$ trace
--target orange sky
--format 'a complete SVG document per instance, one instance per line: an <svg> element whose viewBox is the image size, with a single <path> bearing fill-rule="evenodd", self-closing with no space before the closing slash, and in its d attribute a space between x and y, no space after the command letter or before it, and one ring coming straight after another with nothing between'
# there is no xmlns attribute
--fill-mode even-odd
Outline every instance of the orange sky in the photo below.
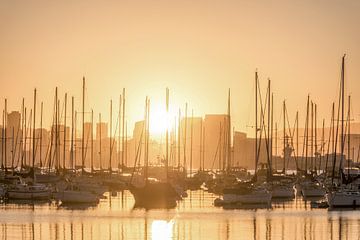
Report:
<svg viewBox="0 0 360 240"><path fill-rule="evenodd" d="M165 88L170 87L170 102L173 113L189 101L189 114L192 107L196 115L207 113L226 113L227 88L232 89L232 124L239 130L252 132L245 126L253 124L253 72L258 69L264 88L268 77L272 79L276 105L275 121L280 121L281 101L286 97L290 115L294 116L296 110L300 110L302 119L305 113L306 97L309 92L319 106L319 119L330 115L331 102L337 100L341 55L347 53L346 87L353 97L353 118L359 121L360 57L360 2L356 0L320 0L284 1L260 0L256 1L224 0L173 1L165 0L130 0L36 1L0 0L0 86L1 108L5 97L9 98L9 109L20 109L21 96L25 96L28 105L32 107L32 92L34 87L38 87L39 101L44 100L46 111L51 112L54 88L59 85L61 97L66 92L76 97L78 110L80 106L82 75L87 77L87 108L93 107L96 114L101 111L107 121L110 97L114 100L114 112L118 109L118 97L123 87L127 88L127 118L131 130L135 120L142 120L145 96L151 96L151 109L164 107Z"/></svg>

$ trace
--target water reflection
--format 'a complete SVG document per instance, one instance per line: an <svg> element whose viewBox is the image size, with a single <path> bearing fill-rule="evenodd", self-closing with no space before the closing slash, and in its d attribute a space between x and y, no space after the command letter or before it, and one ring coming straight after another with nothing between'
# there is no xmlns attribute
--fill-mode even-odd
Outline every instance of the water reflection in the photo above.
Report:
<svg viewBox="0 0 360 240"><path fill-rule="evenodd" d="M59 206L53 202L9 202L0 204L0 239L141 239L276 239L359 239L360 225L359 211L339 211L323 209L311 209L309 201L304 201L299 197L289 201L282 201L274 202L271 207L261 209L257 208L228 210L214 207L212 202L216 196L202 191L196 191L189 193L189 197L180 203L176 209L168 210L154 210L146 211L142 209L133 209L134 201L129 191L115 193L107 193L106 198L101 200L98 206L70 205L63 205Z"/></svg>
<svg viewBox="0 0 360 240"><path fill-rule="evenodd" d="M151 225L151 235L152 239L159 239L164 240L173 239L173 229L174 221L172 220L168 222L164 220L154 220Z"/></svg>

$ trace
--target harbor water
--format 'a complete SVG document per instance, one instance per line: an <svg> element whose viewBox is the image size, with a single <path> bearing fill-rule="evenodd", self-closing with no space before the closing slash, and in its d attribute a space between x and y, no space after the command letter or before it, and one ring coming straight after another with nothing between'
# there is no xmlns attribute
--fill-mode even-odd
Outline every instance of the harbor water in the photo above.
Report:
<svg viewBox="0 0 360 240"><path fill-rule="evenodd" d="M297 197L293 200L273 202L271 206L250 206L233 209L224 209L213 205L214 200L217 196L201 190L188 192L188 197L178 203L176 209L164 210L155 210L133 209L134 201L130 191L106 193L106 198L102 199L97 206L85 205L74 205L62 206L55 202L8 202L0 204L0 239L107 239L111 240L124 239L245 239L330 239L360 239L360 210L341 210L315 209L311 208L310 201L304 201L302 197Z"/></svg>

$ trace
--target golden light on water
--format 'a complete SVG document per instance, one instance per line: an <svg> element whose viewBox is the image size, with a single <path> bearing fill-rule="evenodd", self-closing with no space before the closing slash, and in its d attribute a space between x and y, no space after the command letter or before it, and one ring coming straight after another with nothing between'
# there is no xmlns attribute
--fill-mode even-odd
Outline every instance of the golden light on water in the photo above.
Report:
<svg viewBox="0 0 360 240"><path fill-rule="evenodd" d="M152 239L161 240L166 240L173 239L173 229L174 221L172 220L168 222L164 220L155 220L154 222L153 220L151 227L152 235Z"/></svg>

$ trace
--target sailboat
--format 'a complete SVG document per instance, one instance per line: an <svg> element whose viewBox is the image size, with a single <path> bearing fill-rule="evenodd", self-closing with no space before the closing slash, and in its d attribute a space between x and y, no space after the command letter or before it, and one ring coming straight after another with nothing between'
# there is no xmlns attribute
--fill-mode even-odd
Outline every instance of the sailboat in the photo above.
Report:
<svg viewBox="0 0 360 240"><path fill-rule="evenodd" d="M43 184L36 183L35 170L34 166L35 164L35 150L36 148L35 143L35 139L36 107L36 88L34 91L34 105L33 112L34 110L33 119L33 124L32 159L32 167L30 171L32 175L33 183L25 183L20 177L18 182L11 186L7 191L7 196L9 199L34 200L46 200L50 199L50 188Z"/></svg>
<svg viewBox="0 0 360 240"><path fill-rule="evenodd" d="M145 131L145 149L144 160L145 164L144 168L143 181L137 184L133 182L131 177L129 189L133 196L135 200L135 207L146 208L146 209L155 208L174 208L177 204L177 200L181 198L175 189L168 180L168 152L166 150L165 169L165 181L160 181L156 179L149 178L148 174L149 162L148 158L149 154L149 119L150 101L146 97L145 106L145 119L143 127ZM169 93L167 88L166 95L166 107L168 112L168 95ZM167 136L166 147L168 151L168 139L168 138ZM134 171L136 167L136 162L135 160ZM166 133L168 137L168 129Z"/></svg>
<svg viewBox="0 0 360 240"><path fill-rule="evenodd" d="M356 188L342 186L342 187L334 191L330 191L326 196L328 203L331 208L342 207L356 207L360 206L360 192L357 186L357 190Z"/></svg>
<svg viewBox="0 0 360 240"><path fill-rule="evenodd" d="M323 185L320 183L313 180L311 181L306 181L301 184L301 194L302 194L304 198L319 197L324 197L326 193L326 191Z"/></svg>
<svg viewBox="0 0 360 240"><path fill-rule="evenodd" d="M6 194L9 199L30 200L46 200L50 199L50 189L44 185L42 184L36 184L26 183L22 181L19 182L13 186L12 186L7 190Z"/></svg>
<svg viewBox="0 0 360 240"><path fill-rule="evenodd" d="M82 158L81 169L81 176L76 178L73 182L65 183L65 188L57 192L56 197L59 200L63 203L97 203L99 200L98 196L103 194L106 190L106 188L96 183L96 180L87 176L90 174L85 171L85 128L84 126L85 122L84 118L85 110L85 77L83 77L82 86L83 93L82 98L82 143L81 160ZM93 129L93 111L91 111L91 129ZM93 131L91 131L91 137L93 140ZM93 152L93 146L91 150ZM92 168L93 170L93 163Z"/></svg>
<svg viewBox="0 0 360 240"><path fill-rule="evenodd" d="M255 146L255 173L253 178L250 182L240 183L223 189L222 199L216 199L214 203L216 204L219 202L224 205L244 205L251 204L259 205L257 204L265 205L269 206L271 204L272 194L268 191L264 185L256 185L257 179L257 169L259 157L258 134L258 98L258 75L256 71L255 76L255 96L256 100L255 105L255 139L256 137ZM260 118L263 120L263 111ZM263 130L263 123L260 130Z"/></svg>
<svg viewBox="0 0 360 240"><path fill-rule="evenodd" d="M92 192L89 190L87 191L83 189L81 185L69 183L67 186L64 190L59 192L56 194L56 198L61 201L62 204L73 203L71 204L86 203L97 203L99 202L99 198L97 194Z"/></svg>
<svg viewBox="0 0 360 240"><path fill-rule="evenodd" d="M268 132L266 140L267 153L268 167L266 174L267 176L267 182L268 188L272 195L272 199L288 199L294 197L293 180L291 176L286 176L286 162L289 160L294 149L292 145L292 135L290 130L290 136L287 135L286 130L286 105L284 100L283 103L283 152L283 169L281 173L274 172L272 168L272 139L273 105L273 97L270 90L271 83L269 78L268 83L268 92L267 96L268 114L267 120L268 120ZM289 139L291 139L290 144Z"/></svg>
<svg viewBox="0 0 360 240"><path fill-rule="evenodd" d="M360 194L359 185L354 183L351 178L349 173L347 178L344 173L343 163L344 155L345 138L344 125L344 107L345 79L344 75L345 67L345 54L342 59L341 84L341 142L341 156L339 168L339 175L342 183L339 188L330 190L326 197L328 203L331 208L342 207L354 207L360 206ZM348 124L347 128L348 132L348 152L347 156L350 160L350 100L350 96L349 95L348 112ZM335 163L333 167L335 167Z"/></svg>

